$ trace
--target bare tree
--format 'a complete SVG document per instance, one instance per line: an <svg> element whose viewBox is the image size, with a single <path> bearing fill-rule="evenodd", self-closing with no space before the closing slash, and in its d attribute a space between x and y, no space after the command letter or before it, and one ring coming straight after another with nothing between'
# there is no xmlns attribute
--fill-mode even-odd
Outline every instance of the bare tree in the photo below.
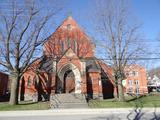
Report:
<svg viewBox="0 0 160 120"><path fill-rule="evenodd" d="M130 61L131 60L137 60L139 55L138 53L142 52L142 48L143 48L140 44L141 37L138 31L140 25L133 23L129 19L129 17L127 5L127 1L125 0L100 0L102 1L97 1L95 6L96 10L96 22L95 24L97 29L100 34L98 36L99 39L102 39L103 43L103 46L105 50L107 59L109 59L109 63L110 63L113 69L113 77L115 84L116 82L117 90L117 95L114 97L117 97L119 101L125 101L124 96L122 82L125 78L124 70L126 66Z"/></svg>
<svg viewBox="0 0 160 120"><path fill-rule="evenodd" d="M46 27L48 22L57 12L61 10L61 6L56 6L57 2L56 1L52 1L54 8L50 8L50 10L48 10L43 7L39 7L40 5L40 1L33 1L35 0L27 1L29 0L17 1L14 0L12 1L4 4L8 5L5 9L1 9L0 14L0 55L1 59L0 60L0 64L4 66L8 71L10 75L11 83L11 89L10 102L9 102L11 105L18 104L19 84L21 78L32 62L36 59L37 51L39 47L44 41L44 37L47 37L44 35L45 27ZM38 51L38 55L39 53L41 51Z"/></svg>

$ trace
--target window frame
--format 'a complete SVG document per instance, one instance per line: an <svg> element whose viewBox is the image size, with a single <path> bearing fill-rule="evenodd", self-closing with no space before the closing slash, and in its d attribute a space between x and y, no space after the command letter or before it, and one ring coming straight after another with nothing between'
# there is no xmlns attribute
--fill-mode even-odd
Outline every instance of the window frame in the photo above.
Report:
<svg viewBox="0 0 160 120"><path fill-rule="evenodd" d="M67 24L66 27L69 31L71 28L71 24Z"/></svg>
<svg viewBox="0 0 160 120"><path fill-rule="evenodd" d="M128 85L131 86L133 85L133 80L129 79L131 80L128 80Z"/></svg>
<svg viewBox="0 0 160 120"><path fill-rule="evenodd" d="M68 46L68 48L71 48L71 42L69 36L67 40Z"/></svg>
<svg viewBox="0 0 160 120"><path fill-rule="evenodd" d="M75 39L74 42L74 52L77 53L77 43Z"/></svg>
<svg viewBox="0 0 160 120"><path fill-rule="evenodd" d="M139 85L139 80L135 80L135 85Z"/></svg>
<svg viewBox="0 0 160 120"><path fill-rule="evenodd" d="M65 42L63 41L61 41L61 52L63 55L65 48Z"/></svg>

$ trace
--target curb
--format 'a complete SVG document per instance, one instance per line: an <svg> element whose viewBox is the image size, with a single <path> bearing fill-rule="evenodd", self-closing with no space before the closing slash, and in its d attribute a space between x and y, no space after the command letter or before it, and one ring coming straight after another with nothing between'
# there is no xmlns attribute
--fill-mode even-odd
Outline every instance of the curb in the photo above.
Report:
<svg viewBox="0 0 160 120"><path fill-rule="evenodd" d="M138 112L152 113L156 112L160 113L160 108L142 108L144 109L137 108L139 109L131 108L121 108L115 109L110 108L106 109L62 109L46 110L35 110L19 111L1 111L0 113L0 117L6 117L11 116L9 117L13 116L11 117L17 116L15 117L22 116L46 116L63 115L77 115L94 114L108 114L112 113L116 114L125 113L130 113L135 111Z"/></svg>

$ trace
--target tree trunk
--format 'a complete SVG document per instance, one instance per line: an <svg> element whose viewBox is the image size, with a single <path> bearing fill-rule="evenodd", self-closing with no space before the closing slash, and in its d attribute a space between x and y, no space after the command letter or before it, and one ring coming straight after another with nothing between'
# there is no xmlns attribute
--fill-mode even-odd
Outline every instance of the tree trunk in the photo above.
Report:
<svg viewBox="0 0 160 120"><path fill-rule="evenodd" d="M19 90L19 84L20 78L19 74L15 73L11 73L10 75L11 85L11 89L10 93L11 91L10 98L9 104L11 105L15 105L18 104L18 100Z"/></svg>
<svg viewBox="0 0 160 120"><path fill-rule="evenodd" d="M118 89L117 84L114 88L114 97L117 102L118 99Z"/></svg>
<svg viewBox="0 0 160 120"><path fill-rule="evenodd" d="M121 80L122 79L118 79L118 100L122 102L124 102L125 101L123 88Z"/></svg>

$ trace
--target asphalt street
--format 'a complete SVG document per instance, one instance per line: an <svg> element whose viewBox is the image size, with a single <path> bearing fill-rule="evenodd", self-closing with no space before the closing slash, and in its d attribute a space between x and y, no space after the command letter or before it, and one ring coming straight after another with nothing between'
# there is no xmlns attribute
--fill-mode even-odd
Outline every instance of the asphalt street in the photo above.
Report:
<svg viewBox="0 0 160 120"><path fill-rule="evenodd" d="M79 109L73 110L75 109L69 110L71 109L65 110L56 110L40 111L23 111L5 112L0 112L0 120L160 120L160 113L159 109L153 109L149 108L144 110L138 109L90 109L86 110L88 109L81 110L83 109L77 110Z"/></svg>

